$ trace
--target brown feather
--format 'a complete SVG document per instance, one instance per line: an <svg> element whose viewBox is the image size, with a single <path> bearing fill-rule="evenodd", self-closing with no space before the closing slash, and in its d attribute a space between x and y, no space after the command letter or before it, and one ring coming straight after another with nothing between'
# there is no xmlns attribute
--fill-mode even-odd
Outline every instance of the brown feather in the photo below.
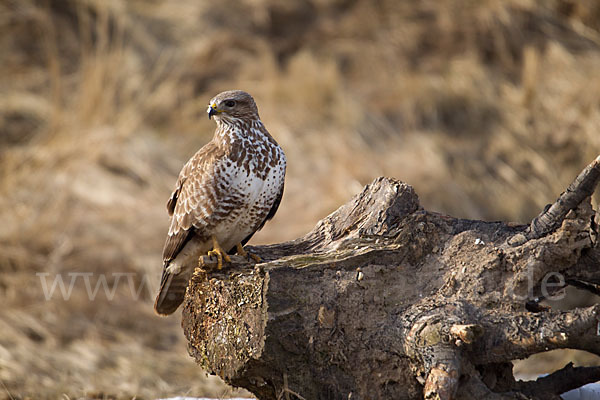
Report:
<svg viewBox="0 0 600 400"><path fill-rule="evenodd" d="M201 229L209 223L203 220L198 214L198 207L202 199L198 194L197 187L209 184L208 180L211 175L209 170L214 158L222 156L222 152L213 142L209 142L196 153L186 164L183 168L177 181L176 188L167 203L167 209L172 217L171 224L163 249L163 261L165 266L180 252L188 241L196 234L202 235ZM207 204L202 204L205 208Z"/></svg>
<svg viewBox="0 0 600 400"><path fill-rule="evenodd" d="M192 229L187 230L183 230L183 229L172 235L170 234L168 235L163 248L163 265L166 267L170 261L174 259L188 241L192 239L196 229Z"/></svg>
<svg viewBox="0 0 600 400"><path fill-rule="evenodd" d="M189 273L173 274L168 273L166 269L164 269L161 279L160 289L155 301L154 308L159 315L168 315L173 313L183 301L188 283L191 276Z"/></svg>
<svg viewBox="0 0 600 400"><path fill-rule="evenodd" d="M167 210L172 219L163 249L163 271L160 290L155 303L155 309L160 314L170 314L182 303L190 276L196 265L195 256L203 253L210 244L210 237L215 235L223 246L230 246L241 238L244 244L275 215L281 201L286 162L284 153L260 121L256 105L250 95L241 91L228 91L220 94L211 100L210 115L214 115L217 126L213 139L198 151L182 168L174 189L167 203ZM178 256L189 242L191 247L185 249L185 255Z"/></svg>

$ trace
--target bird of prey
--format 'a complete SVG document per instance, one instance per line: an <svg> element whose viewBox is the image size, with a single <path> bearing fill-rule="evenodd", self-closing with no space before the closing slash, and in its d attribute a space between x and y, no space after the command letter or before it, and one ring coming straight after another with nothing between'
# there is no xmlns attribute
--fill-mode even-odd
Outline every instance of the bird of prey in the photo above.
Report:
<svg viewBox="0 0 600 400"><path fill-rule="evenodd" d="M187 285L202 255L217 256L219 270L230 259L228 254L237 251L239 255L257 257L246 252L242 246L277 212L283 193L286 164L286 158L282 149L261 122L254 99L245 91L233 90L220 93L211 100L207 111L209 119L213 116L217 126L214 137L191 158L181 170L173 192L167 203L167 209L171 217L171 222L163 251L163 270L160 288L154 307L158 314L165 315L173 313L183 301Z"/></svg>

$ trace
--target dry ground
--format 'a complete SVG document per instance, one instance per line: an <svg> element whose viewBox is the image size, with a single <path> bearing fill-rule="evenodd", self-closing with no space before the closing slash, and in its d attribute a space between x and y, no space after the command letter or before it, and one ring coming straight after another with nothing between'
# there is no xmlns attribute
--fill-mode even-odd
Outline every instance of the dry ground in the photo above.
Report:
<svg viewBox="0 0 600 400"><path fill-rule="evenodd" d="M299 236L378 175L395 176L413 185L427 208L467 218L527 221L564 189L572 177L600 151L600 4L593 0L459 0L423 1L315 0L171 1L149 0L0 0L0 394L4 388L15 397L54 398L102 397L106 394L152 398L166 395L227 396L233 393L214 378L207 379L186 354L178 315L159 319L152 312L152 298L161 271L160 253L168 221L164 206L180 167L210 137L214 127L204 113L208 99L221 90L241 88L255 95L263 121L287 152L289 165L285 195L277 217L253 240L253 244L281 241ZM518 365L521 374L534 374L560 366L568 358L593 363L589 355L547 354L544 361ZM58 291L46 301L41 281L58 275L75 285L68 301ZM93 301L87 294L104 275L115 296L100 289Z"/></svg>

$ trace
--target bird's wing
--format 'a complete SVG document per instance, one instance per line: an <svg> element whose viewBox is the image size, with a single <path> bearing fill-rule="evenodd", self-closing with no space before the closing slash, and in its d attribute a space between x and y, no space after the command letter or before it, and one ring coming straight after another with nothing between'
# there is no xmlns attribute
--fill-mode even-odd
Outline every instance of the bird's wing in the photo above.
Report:
<svg viewBox="0 0 600 400"><path fill-rule="evenodd" d="M172 218L170 226L163 250L163 261L166 267L167 263L175 258L188 241L192 238L195 233L200 233L209 223L206 217L213 214L213 208L217 205L215 201L208 201L206 194L209 186L214 183L214 164L222 155L220 150L213 142L209 142L192 157L183 168L177 181L176 187L167 203L167 209Z"/></svg>
<svg viewBox="0 0 600 400"><path fill-rule="evenodd" d="M160 287L154 306L157 313L161 315L168 315L174 312L183 301L187 285L192 271L187 270L171 273L168 267L170 261L174 259L194 235L205 236L218 213L221 201L226 202L228 198L217 198L217 185L223 185L228 186L227 182L217 182L218 177L215 172L220 163L224 163L224 152L213 142L209 142L184 166L177 181L176 188L167 203L167 209L171 217L171 223L163 251L163 259L164 265Z"/></svg>

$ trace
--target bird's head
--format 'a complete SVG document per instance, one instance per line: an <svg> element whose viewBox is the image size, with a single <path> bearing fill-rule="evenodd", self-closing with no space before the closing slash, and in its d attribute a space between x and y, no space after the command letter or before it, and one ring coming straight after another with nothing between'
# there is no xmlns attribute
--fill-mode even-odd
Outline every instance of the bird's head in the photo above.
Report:
<svg viewBox="0 0 600 400"><path fill-rule="evenodd" d="M214 116L217 123L226 122L232 122L236 120L250 120L259 119L257 107L251 95L246 92L239 90L232 90L223 92L215 96L210 102L207 111L209 119Z"/></svg>

